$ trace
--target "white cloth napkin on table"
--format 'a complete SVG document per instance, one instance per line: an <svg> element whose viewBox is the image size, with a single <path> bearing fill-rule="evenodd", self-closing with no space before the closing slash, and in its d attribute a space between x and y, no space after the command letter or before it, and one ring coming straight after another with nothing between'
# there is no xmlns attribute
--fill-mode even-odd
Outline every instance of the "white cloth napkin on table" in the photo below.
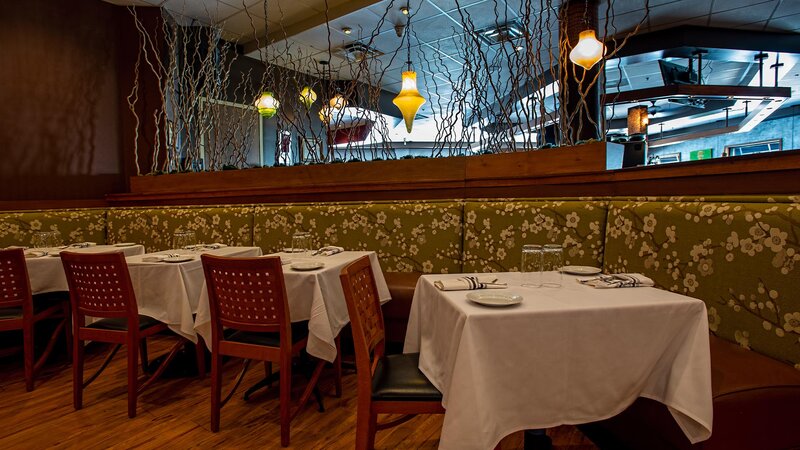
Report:
<svg viewBox="0 0 800 450"><path fill-rule="evenodd" d="M443 291L467 290L486 289L502 289L507 287L507 283L499 283L497 278L492 276L465 276L454 279L447 279L434 281L434 285L439 289Z"/></svg>
<svg viewBox="0 0 800 450"><path fill-rule="evenodd" d="M637 287L653 287L654 283L653 280L639 273L621 273L619 274L601 275L588 279L577 279L579 283L591 286L595 288L614 288Z"/></svg>
<svg viewBox="0 0 800 450"><path fill-rule="evenodd" d="M333 246L326 246L312 252L312 256L316 255L329 256L345 251L343 247Z"/></svg>

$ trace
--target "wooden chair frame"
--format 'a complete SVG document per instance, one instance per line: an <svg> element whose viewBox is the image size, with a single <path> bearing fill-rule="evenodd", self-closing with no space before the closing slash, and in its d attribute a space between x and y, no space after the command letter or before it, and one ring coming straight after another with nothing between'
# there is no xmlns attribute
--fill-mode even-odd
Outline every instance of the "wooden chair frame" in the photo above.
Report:
<svg viewBox="0 0 800 450"><path fill-rule="evenodd" d="M71 329L68 323L70 311L69 301L65 300L43 308L36 312L23 249L0 250L0 308L22 308L22 315L14 318L0 319L0 331L23 330L23 352L25 385L27 391L33 391L35 382L35 377L49 357L57 341L58 335L63 331L65 335L67 348L70 353L72 341ZM34 340L35 336L35 326L39 321L58 317L60 320L50 337L44 350L38 359L35 358Z"/></svg>
<svg viewBox="0 0 800 450"><path fill-rule="evenodd" d="M373 450L376 431L397 425L410 419L415 414L443 414L445 411L440 401L376 401L372 399L372 382L378 361L385 355L385 331L378 292L368 255L364 256L341 270L340 277L347 304L352 330L356 359L358 394L357 427L356 448L360 450ZM406 414L407 416L381 424L377 423L377 414Z"/></svg>

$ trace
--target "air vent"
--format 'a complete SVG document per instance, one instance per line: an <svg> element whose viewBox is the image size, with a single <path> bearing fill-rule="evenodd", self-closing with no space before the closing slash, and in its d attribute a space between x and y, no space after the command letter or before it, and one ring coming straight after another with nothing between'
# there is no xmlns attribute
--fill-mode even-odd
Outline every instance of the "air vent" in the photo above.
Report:
<svg viewBox="0 0 800 450"><path fill-rule="evenodd" d="M526 35L526 31L523 25L517 20L500 25L495 25L475 31L475 34L484 42L490 45L501 45L507 42L513 42L522 38Z"/></svg>
<svg viewBox="0 0 800 450"><path fill-rule="evenodd" d="M385 53L359 42L355 42L340 48L336 53L350 61L358 62L365 59L374 58L382 55Z"/></svg>

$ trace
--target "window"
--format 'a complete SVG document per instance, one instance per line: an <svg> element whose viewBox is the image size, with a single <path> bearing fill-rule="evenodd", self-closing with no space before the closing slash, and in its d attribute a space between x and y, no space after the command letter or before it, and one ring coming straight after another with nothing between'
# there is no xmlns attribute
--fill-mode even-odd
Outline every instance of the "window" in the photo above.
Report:
<svg viewBox="0 0 800 450"><path fill-rule="evenodd" d="M727 146L726 146L723 152L722 156L737 156L767 152L782 151L782 139L775 139L773 140Z"/></svg>

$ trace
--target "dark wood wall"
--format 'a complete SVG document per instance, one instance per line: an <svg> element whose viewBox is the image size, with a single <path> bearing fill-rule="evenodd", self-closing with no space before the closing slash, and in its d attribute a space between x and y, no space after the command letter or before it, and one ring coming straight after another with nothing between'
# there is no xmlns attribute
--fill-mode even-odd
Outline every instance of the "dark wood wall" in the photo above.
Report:
<svg viewBox="0 0 800 450"><path fill-rule="evenodd" d="M0 3L0 158L0 202L74 201L80 203L103 198L106 194L126 191L130 171L127 167L122 146L123 129L130 126L130 114L124 101L132 81L131 51L139 43L128 9L96 0L5 0Z"/></svg>

